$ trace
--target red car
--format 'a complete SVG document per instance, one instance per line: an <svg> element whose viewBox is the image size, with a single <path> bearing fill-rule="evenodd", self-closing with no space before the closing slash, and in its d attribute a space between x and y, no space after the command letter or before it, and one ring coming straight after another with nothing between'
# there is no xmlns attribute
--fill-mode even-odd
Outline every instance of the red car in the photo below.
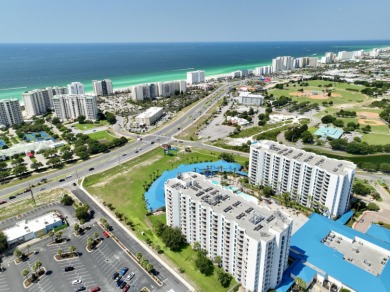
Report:
<svg viewBox="0 0 390 292"><path fill-rule="evenodd" d="M123 289L123 290L121 291L126 292L129 290L130 286L128 283Z"/></svg>
<svg viewBox="0 0 390 292"><path fill-rule="evenodd" d="M108 232L106 230L105 232L104 230L103 235L105 238L109 238L110 236Z"/></svg>
<svg viewBox="0 0 390 292"><path fill-rule="evenodd" d="M96 292L100 291L100 287L93 287L95 288L91 288L90 291L91 292Z"/></svg>

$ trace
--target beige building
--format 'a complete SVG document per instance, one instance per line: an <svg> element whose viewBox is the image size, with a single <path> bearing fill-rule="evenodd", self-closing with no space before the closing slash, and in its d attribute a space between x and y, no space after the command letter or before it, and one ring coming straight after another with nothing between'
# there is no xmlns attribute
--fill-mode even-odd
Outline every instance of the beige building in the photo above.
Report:
<svg viewBox="0 0 390 292"><path fill-rule="evenodd" d="M151 107L144 112L140 114L135 118L135 122L139 124L140 125L144 125L148 126L152 125L158 120L162 117L163 113L163 108L159 107Z"/></svg>

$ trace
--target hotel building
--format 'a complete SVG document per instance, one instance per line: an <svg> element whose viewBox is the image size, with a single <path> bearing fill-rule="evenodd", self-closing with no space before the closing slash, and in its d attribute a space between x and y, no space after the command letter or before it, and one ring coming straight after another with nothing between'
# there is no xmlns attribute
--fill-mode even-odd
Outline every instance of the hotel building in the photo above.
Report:
<svg viewBox="0 0 390 292"><path fill-rule="evenodd" d="M205 71L203 70L197 70L199 71L195 71L187 72L187 83L189 84L193 84L205 82Z"/></svg>
<svg viewBox="0 0 390 292"><path fill-rule="evenodd" d="M186 83L183 79L182 81L176 81L162 82L146 84L137 85L131 87L132 97L133 100L137 100L141 101L147 99L154 99L158 97L168 97L174 95L176 92L183 93L187 92Z"/></svg>
<svg viewBox="0 0 390 292"><path fill-rule="evenodd" d="M148 126L153 125L156 121L160 119L163 114L163 108L161 107L150 107L152 108L148 108L145 112L143 112L137 116L136 115L135 122L141 125L145 125Z"/></svg>
<svg viewBox="0 0 390 292"><path fill-rule="evenodd" d="M67 93L70 94L84 94L84 85L82 83L78 82L73 82L67 85L68 91Z"/></svg>
<svg viewBox="0 0 390 292"><path fill-rule="evenodd" d="M292 229L292 220L285 214L279 211L271 211L267 208L245 200L232 192L212 183L212 181L197 173L190 172L181 174L175 178L167 180L165 184L165 196L167 225L179 228L185 237L186 241L191 244L198 242L202 249L207 250L209 258L213 259L217 256L221 256L223 269L232 275L248 291L267 291L276 287L281 281L288 259L288 254Z"/></svg>
<svg viewBox="0 0 390 292"><path fill-rule="evenodd" d="M56 95L52 98L55 113L58 118L63 121L71 119L73 120L78 118L80 116L84 116L88 120L96 120L98 111L97 102L96 96L84 95L67 94L65 95Z"/></svg>
<svg viewBox="0 0 390 292"><path fill-rule="evenodd" d="M97 96L105 96L113 94L113 92L112 81L108 79L105 79L100 81L96 80L93 80L92 82L94 90L94 94Z"/></svg>
<svg viewBox="0 0 390 292"><path fill-rule="evenodd" d="M46 114L53 106L52 99L54 95L61 94L66 94L68 90L64 87L49 87L42 89L38 89L32 90L27 92L22 95L27 117L31 117L33 116Z"/></svg>
<svg viewBox="0 0 390 292"><path fill-rule="evenodd" d="M291 199L307 207L316 207L328 212L335 217L343 214L349 207L351 189L355 173L356 165L348 161L338 160L315 154L267 140L262 140L250 146L249 180L252 185L270 185L277 194L288 192L291 194Z"/></svg>
<svg viewBox="0 0 390 292"><path fill-rule="evenodd" d="M274 73L282 71L286 71L290 70L294 68L294 58L290 56L281 56L283 57L278 57L274 59L272 59L272 72Z"/></svg>
<svg viewBox="0 0 390 292"><path fill-rule="evenodd" d="M2 99L4 100L0 100L0 125L2 125L6 127L10 127L14 125L15 124L19 124L23 123L23 119L19 101L18 99Z"/></svg>

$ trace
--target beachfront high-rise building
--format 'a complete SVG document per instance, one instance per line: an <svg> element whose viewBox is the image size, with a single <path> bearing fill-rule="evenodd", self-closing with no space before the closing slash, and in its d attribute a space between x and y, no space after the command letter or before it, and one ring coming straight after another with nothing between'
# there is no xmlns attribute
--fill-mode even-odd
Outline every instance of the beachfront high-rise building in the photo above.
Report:
<svg viewBox="0 0 390 292"><path fill-rule="evenodd" d="M78 82L73 82L67 85L68 91L67 93L70 94L84 94L84 85L82 83Z"/></svg>
<svg viewBox="0 0 390 292"><path fill-rule="evenodd" d="M349 208L350 196L353 180L355 175L356 165L348 161L332 159L324 156L315 154L267 140L262 140L257 143L251 145L250 150L249 175L249 182L254 185L258 185L271 186L278 195L286 192L290 193L290 199L310 208L316 207L326 212L335 217L341 215Z"/></svg>
<svg viewBox="0 0 390 292"><path fill-rule="evenodd" d="M255 68L255 70L254 74L257 76L267 75L272 74L272 66L261 66L263 67L259 67Z"/></svg>
<svg viewBox="0 0 390 292"><path fill-rule="evenodd" d="M307 67L316 68L318 64L318 58L314 57L300 57L302 58L298 58L294 59L293 67L296 68L305 68Z"/></svg>
<svg viewBox="0 0 390 292"><path fill-rule="evenodd" d="M141 101L147 99L153 99L157 97L166 97L171 96L177 93L186 93L186 81L169 81L167 82L162 82L146 84L137 85L131 87L132 97L133 100L139 100Z"/></svg>
<svg viewBox="0 0 390 292"><path fill-rule="evenodd" d="M199 70L195 71L187 72L187 84L193 84L205 82L205 71L203 70Z"/></svg>
<svg viewBox="0 0 390 292"><path fill-rule="evenodd" d="M93 80L92 82L95 96L104 96L111 95L113 92L112 81L108 79L104 79L104 80L97 81L99 80Z"/></svg>
<svg viewBox="0 0 390 292"><path fill-rule="evenodd" d="M38 115L46 114L53 106L52 97L57 94L66 94L68 90L64 87L49 87L42 89L37 89L26 92L22 95L27 117L30 117Z"/></svg>
<svg viewBox="0 0 390 292"><path fill-rule="evenodd" d="M23 119L19 101L18 99L2 99L4 100L0 100L0 125L2 125L6 127L10 127L16 124L20 124L23 123Z"/></svg>
<svg viewBox="0 0 390 292"><path fill-rule="evenodd" d="M218 256L222 258L222 266L224 270L232 275L244 287L245 291L268 291L281 282L283 273L287 266L289 246L292 229L292 220L285 214L279 211L272 211L268 208L262 207L252 202L247 201L230 190L225 189L198 173L188 172L179 175L175 178L167 180L165 186L166 219L168 226L176 227L180 229L186 240L189 244L199 243L201 248L207 251L207 255L212 259Z"/></svg>
<svg viewBox="0 0 390 292"><path fill-rule="evenodd" d="M339 53L338 51L337 60L340 61L345 61L352 60L354 57L354 52L340 51Z"/></svg>
<svg viewBox="0 0 390 292"><path fill-rule="evenodd" d="M58 118L63 121L68 120L72 120L76 119L80 116L84 116L88 120L96 120L98 111L97 102L96 96L88 95L65 94L63 95L56 95L52 98L55 113Z"/></svg>
<svg viewBox="0 0 390 292"><path fill-rule="evenodd" d="M283 57L278 57L274 59L272 59L272 72L274 73L282 71L286 71L290 70L294 68L294 58L290 56L281 56Z"/></svg>

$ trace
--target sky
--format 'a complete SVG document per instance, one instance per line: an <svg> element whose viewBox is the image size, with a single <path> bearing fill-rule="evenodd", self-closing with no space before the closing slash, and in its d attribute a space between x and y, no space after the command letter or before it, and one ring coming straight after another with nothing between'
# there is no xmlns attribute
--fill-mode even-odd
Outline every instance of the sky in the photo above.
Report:
<svg viewBox="0 0 390 292"><path fill-rule="evenodd" d="M120 42L201 42L224 41L293 41L346 40L373 40L390 39L390 0L326 0L182 0L68 0L64 1L48 0L3 0L0 21L0 43L85 43Z"/></svg>

